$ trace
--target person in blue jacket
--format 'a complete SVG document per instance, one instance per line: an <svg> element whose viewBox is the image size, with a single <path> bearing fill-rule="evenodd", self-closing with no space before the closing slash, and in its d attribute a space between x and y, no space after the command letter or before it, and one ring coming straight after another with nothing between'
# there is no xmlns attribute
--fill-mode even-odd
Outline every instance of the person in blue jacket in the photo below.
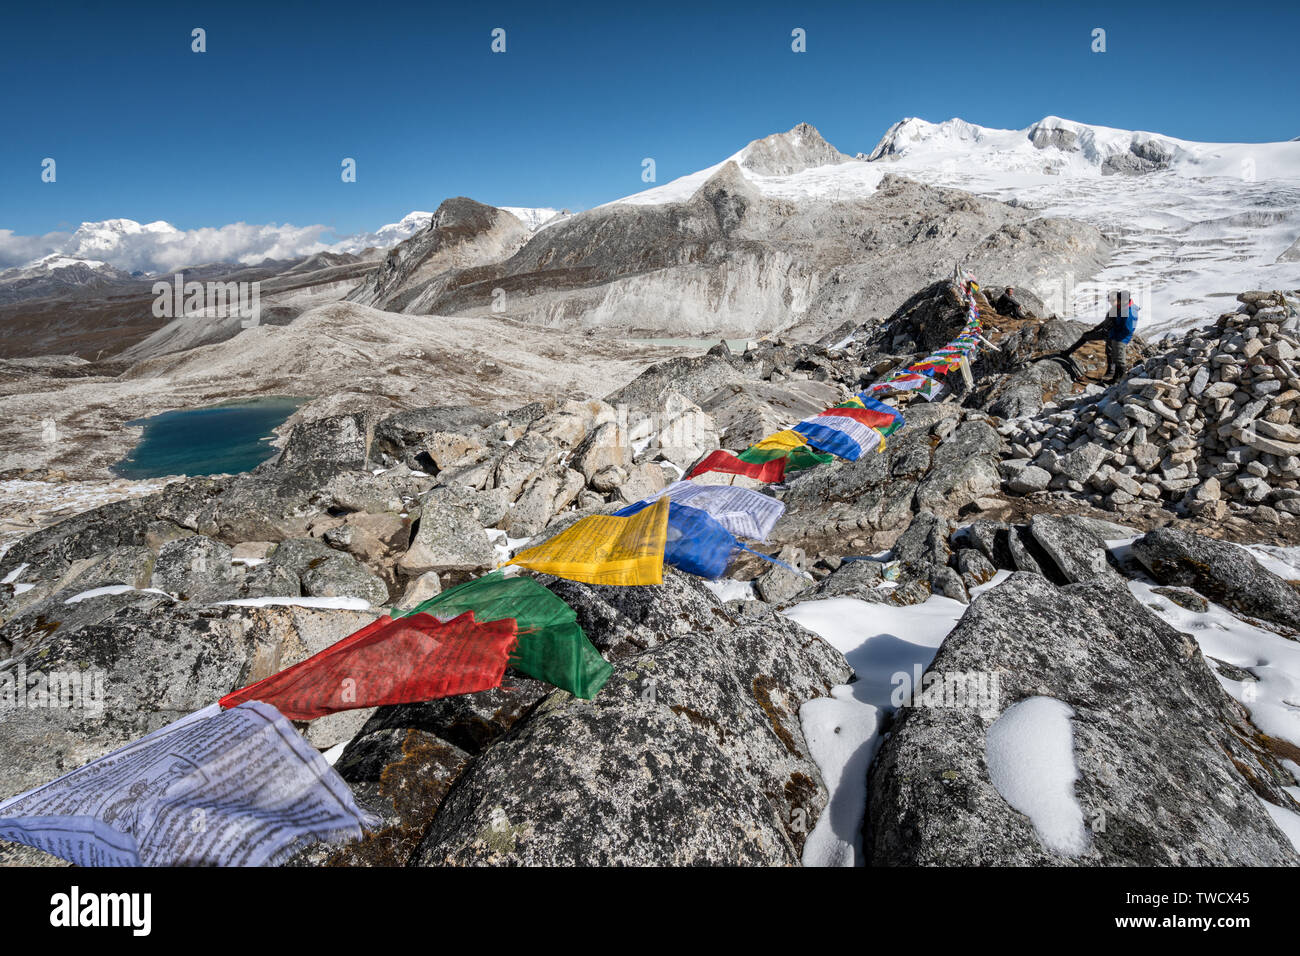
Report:
<svg viewBox="0 0 1300 956"><path fill-rule="evenodd" d="M1060 355L1068 360L1074 352L1088 342L1104 339L1106 343L1107 369L1107 382L1114 384L1128 371L1127 348L1133 337L1138 320L1139 307L1134 304L1130 296L1127 302L1127 309L1117 317L1116 295L1112 293L1109 297L1110 308L1104 321L1083 335Z"/></svg>

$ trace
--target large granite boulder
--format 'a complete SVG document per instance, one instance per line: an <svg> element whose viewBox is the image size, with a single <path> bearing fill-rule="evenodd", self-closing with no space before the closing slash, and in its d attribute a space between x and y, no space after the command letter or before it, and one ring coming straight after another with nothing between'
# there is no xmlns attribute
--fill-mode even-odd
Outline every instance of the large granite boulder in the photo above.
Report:
<svg viewBox="0 0 1300 956"><path fill-rule="evenodd" d="M1001 480L996 464L1002 440L994 428L985 421L972 420L961 423L936 447L929 471L921 480L916 491L916 506L953 518L961 508L1000 488Z"/></svg>
<svg viewBox="0 0 1300 956"><path fill-rule="evenodd" d="M1224 693L1194 641L1161 621L1134 599L1125 585L1100 580L1058 588L1037 575L1019 574L975 599L930 665L931 681L984 676L989 693L962 706L942 706L932 701L902 708L871 769L865 846L869 865L1300 865L1300 855L1271 820L1261 801L1300 812L1284 787L1294 783L1241 707ZM1011 805L1036 806L1003 782L1006 797L990 773L991 729L1013 706L1030 698L1054 700L1068 709L1075 779L1064 794L1049 790L1052 761L1012 768L1035 797L1055 800L1054 815L1036 821ZM1043 749L1057 729L1028 727L1029 736ZM1058 839L1062 816L1072 814L1072 842Z"/></svg>
<svg viewBox="0 0 1300 956"><path fill-rule="evenodd" d="M689 633L620 661L613 677L595 701L582 701L560 691L551 695L471 765L452 788L413 859L421 865L693 865L797 865L802 843L826 803L826 792L803 737L797 711L804 701L824 694L850 674L841 656L809 631L773 615L733 628Z"/></svg>
<svg viewBox="0 0 1300 956"><path fill-rule="evenodd" d="M533 679L512 677L501 688L420 703L378 707L348 744L334 766L364 808L380 816L381 826L366 833L361 841L344 845L323 842L304 849L288 865L302 866L403 866L411 862L412 855L451 787L474 755L499 738L552 689L547 685Z"/></svg>
<svg viewBox="0 0 1300 956"><path fill-rule="evenodd" d="M1158 528L1133 542L1132 553L1162 585L1191 587L1206 597L1235 611L1300 632L1300 590L1266 569L1246 550L1236 545L1173 528Z"/></svg>
<svg viewBox="0 0 1300 956"><path fill-rule="evenodd" d="M683 636L701 632L710 633L729 629L735 624L722 603L699 579L665 567L662 586L628 587L592 585L561 579L546 579L548 588L575 610L578 622L594 645L608 661L617 661Z"/></svg>
<svg viewBox="0 0 1300 956"><path fill-rule="evenodd" d="M483 513L471 504L458 502L432 493L424 499L409 547L397 565L403 572L414 576L429 572L470 571L491 568L496 562L496 554L481 522Z"/></svg>
<svg viewBox="0 0 1300 956"><path fill-rule="evenodd" d="M8 658L0 670L0 682L26 675L28 686L27 707L17 708L0 721L0 798L43 784L163 725L209 705L231 691L268 676L319 651L372 621L374 613L289 607L252 608L184 605L150 591L130 591L119 594L104 594L65 605L63 594L0 628L0 657ZM322 745L332 717L312 723L312 732ZM65 702L32 696L39 689L58 689Z"/></svg>
<svg viewBox="0 0 1300 956"><path fill-rule="evenodd" d="M232 561L233 551L224 544L202 535L192 535L169 542L163 546L154 565L151 583L153 587L175 594L183 600L207 603L231 599L238 596L238 580Z"/></svg>
<svg viewBox="0 0 1300 956"><path fill-rule="evenodd" d="M1029 525L1029 532L1067 582L1078 583L1098 579L1119 582L1120 576L1112 566L1104 541L1086 524L1071 516L1055 516L1038 514L1033 516Z"/></svg>
<svg viewBox="0 0 1300 956"><path fill-rule="evenodd" d="M470 405L436 406L407 410L381 420L375 427L373 445L375 451L417 469L424 469L431 465L439 469L447 467L456 453L469 454L475 447L482 447L475 434L499 418L498 414Z"/></svg>
<svg viewBox="0 0 1300 956"><path fill-rule="evenodd" d="M296 538L282 541L270 555L269 564L292 571L299 578L303 595L318 597L348 597L361 598L376 606L387 603L389 599L388 587L382 579L350 554L332 548L321 540L310 538Z"/></svg>
<svg viewBox="0 0 1300 956"><path fill-rule="evenodd" d="M283 469L292 469L306 465L325 465L338 470L364 469L368 463L373 429L364 412L327 417L297 424L292 430L276 465Z"/></svg>

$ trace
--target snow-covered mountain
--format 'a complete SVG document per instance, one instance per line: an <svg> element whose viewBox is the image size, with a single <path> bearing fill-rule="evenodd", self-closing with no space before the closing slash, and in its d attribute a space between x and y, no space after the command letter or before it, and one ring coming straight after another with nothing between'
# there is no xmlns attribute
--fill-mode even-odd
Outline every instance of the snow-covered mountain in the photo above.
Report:
<svg viewBox="0 0 1300 956"><path fill-rule="evenodd" d="M1052 116L1019 130L989 129L957 119L935 124L911 117L893 125L870 154L868 164L934 184L958 187L1057 215L1089 221L1120 242L1115 255L1093 283L1079 283L1064 275L1058 287L1039 292L1084 318L1100 314L1106 289L1119 286L1135 290L1146 306L1143 316L1148 335L1197 325L1209 309L1234 310L1233 296L1242 289L1300 288L1300 263L1287 253L1300 235L1300 143L1199 143L1153 133L1078 123Z"/></svg>
<svg viewBox="0 0 1300 956"><path fill-rule="evenodd" d="M118 218L97 222L83 222L72 235L70 240L62 251L66 255L79 258L93 256L108 259L119 255L128 249L147 243L167 244L184 235L183 231L162 220L143 224L130 219Z"/></svg>
<svg viewBox="0 0 1300 956"><path fill-rule="evenodd" d="M372 232L363 232L336 242L329 247L331 251L359 253L368 248L387 250L429 226L433 213L428 211L412 211L397 222L384 225Z"/></svg>
<svg viewBox="0 0 1300 956"><path fill-rule="evenodd" d="M768 195L787 198L821 198L834 195L833 183L842 179L853 185L859 195L872 193L884 173L873 170L864 177L853 175L862 169L827 142L815 128L805 122L787 132L776 134L752 142L734 154L709 167L615 201L619 204L652 205L686 201L729 162L735 162L747 179ZM825 191L817 184L825 184Z"/></svg>
<svg viewBox="0 0 1300 956"><path fill-rule="evenodd" d="M1062 316L1097 317L1107 289L1120 285L1137 293L1147 334L1200 322L1208 308L1234 308L1233 295L1245 288L1300 288L1300 141L1252 144L1198 143L1156 133L1090 125L1050 116L1019 130L987 128L956 118L938 124L911 117L892 125L870 153L850 159L807 124L754 141L717 164L601 207L661 205L686 202L730 163L764 197L806 204L866 199L875 193L886 173L897 173L930 185L955 187L1016 204L1040 214L1083 219L1117 242L1117 249L1095 277L1062 274L1035 292ZM125 218L83 223L74 232L20 237L0 228L0 260L18 267L0 271L0 302L116 281L125 273L146 277L206 263L288 262L323 253L358 254L367 249L387 251L429 228L433 213L416 211L374 230L338 238L324 226L230 224L183 231L164 221L141 223ZM533 234L573 218L551 207L501 207Z"/></svg>
<svg viewBox="0 0 1300 956"><path fill-rule="evenodd" d="M59 253L53 253L10 271L21 277L31 277L46 276L57 270L81 267L93 271L119 272L102 260L87 259Z"/></svg>
<svg viewBox="0 0 1300 956"><path fill-rule="evenodd" d="M0 304L26 299L73 293L82 289L97 288L113 283L130 281L130 275L101 260L83 258L53 252L21 267L0 271Z"/></svg>
<svg viewBox="0 0 1300 956"><path fill-rule="evenodd" d="M234 223L221 226L182 230L164 221L142 223L129 219L121 218L83 223L73 232L52 232L40 237L16 236L9 230L0 230L0 262L11 266L0 274L0 280L13 277L13 269L32 269L42 260L52 257L99 262L123 271L144 276L162 274L204 263L258 264L266 260L287 261L330 249L322 238L327 228L319 225L300 227L289 224L261 224ZM15 261L14 251L26 250L26 254Z"/></svg>
<svg viewBox="0 0 1300 956"><path fill-rule="evenodd" d="M1246 288L1300 288L1300 141L1252 144L1197 143L1153 133L1083 124L1051 116L1020 130L991 129L957 119L935 124L911 117L893 125L870 153L847 162L808 125L750 145L732 156L746 179L765 196L796 201L858 199L873 194L886 173L897 173L928 184L960 188L1055 216L1071 217L1091 223L1119 242L1117 250L1093 282L1064 273L1050 287L1033 289L1063 316L1090 318L1101 315L1105 292L1118 284L1137 293L1147 334L1200 324L1208 309L1235 309L1234 294ZM685 201L726 163L716 165L617 201L621 204L638 205ZM774 142L789 159L782 166L763 162Z"/></svg>
<svg viewBox="0 0 1300 956"><path fill-rule="evenodd" d="M531 232L535 232L544 226L563 219L569 215L567 210L559 210L547 207L527 207L499 206L498 208L513 215L521 221Z"/></svg>
<svg viewBox="0 0 1300 956"><path fill-rule="evenodd" d="M162 248L185 234L166 222L141 223L127 219L112 219L98 222L84 222L73 232L55 232L40 236L15 236L10 230L0 230L0 264L8 264L10 268L0 269L0 287L27 287L49 281L73 286L95 281L97 277L110 280L129 278L130 272L138 270L138 252L145 247Z"/></svg>
<svg viewBox="0 0 1300 956"><path fill-rule="evenodd" d="M435 214L428 211L412 211L397 222L385 225L372 232L360 233L331 244L328 249L333 252L359 253L368 248L387 250L391 249L412 236L429 228ZM562 215L560 210L547 207L522 207L502 206L497 208L516 216L532 233Z"/></svg>
<svg viewBox="0 0 1300 956"><path fill-rule="evenodd" d="M454 269L484 266L508 258L528 241L533 231L521 218L503 209L486 205L465 197L455 197L444 201L430 218L430 226L391 249L365 280L347 295L347 300L389 311L429 314L423 307L426 294L436 296L442 288L436 279Z"/></svg>
<svg viewBox="0 0 1300 956"><path fill-rule="evenodd" d="M269 260L288 262L321 254L359 254L368 249L386 251L429 227L434 213L414 210L396 222L329 242L326 226L254 225L240 223L184 231L164 221L144 223L124 218L82 223L73 233L51 233L41 237L18 237L0 229L0 263L5 262L5 241L16 249L38 249L40 256L0 270L0 302L57 294L80 287L156 276L205 264L257 265ZM504 207L532 232L568 215L547 207Z"/></svg>
<svg viewBox="0 0 1300 956"><path fill-rule="evenodd" d="M1194 142L1144 131L1135 131L1086 124L1049 116L1021 130L988 129L956 118L938 124L911 117L893 124L867 158L870 162L882 159L960 159L988 169L1009 173L1040 173L1048 175L1099 175L1134 174L1167 170L1189 177L1218 177L1268 179L1292 177L1297 173L1297 154L1292 142L1247 144Z"/></svg>
<svg viewBox="0 0 1300 956"><path fill-rule="evenodd" d="M891 314L916 289L950 273L958 262L982 275L996 270L1009 283L1031 287L1067 268L1091 275L1104 264L1111 248L1094 227L1068 220L1036 218L1024 211L955 190L934 189L844 156L805 123L785 132L754 141L719 165L635 197L587 210L531 234L516 252L497 239L462 255L455 246L470 236L486 238L495 224L478 209L459 216L445 243L425 244L425 233L392 252L373 282L353 293L351 301L421 314L455 315L496 314L533 325L621 336L751 337L792 330L814 338L842 325ZM866 187L837 201L852 176L865 177Z"/></svg>

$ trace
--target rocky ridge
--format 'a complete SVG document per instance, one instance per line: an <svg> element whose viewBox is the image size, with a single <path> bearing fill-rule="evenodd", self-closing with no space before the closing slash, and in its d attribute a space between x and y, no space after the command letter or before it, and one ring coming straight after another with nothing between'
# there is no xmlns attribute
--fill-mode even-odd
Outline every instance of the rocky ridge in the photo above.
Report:
<svg viewBox="0 0 1300 956"><path fill-rule="evenodd" d="M446 201L430 228L396 247L381 266L349 295L349 300L407 313L466 316L502 315L533 326L609 335L751 336L795 329L814 336L860 312L868 302L896 308L898 291L915 287L956 260L978 273L996 268L1015 284L1032 286L1066 270L1082 275L1095 272L1110 254L1110 243L1095 229L1070 220L1042 216L958 190L936 189L899 176L885 175L874 189L852 196L810 194L794 199L769 194L754 181L851 163L806 123L752 143L729 159L685 180L691 184L689 195L671 184L570 216L529 235L508 231L490 208L462 198Z"/></svg>

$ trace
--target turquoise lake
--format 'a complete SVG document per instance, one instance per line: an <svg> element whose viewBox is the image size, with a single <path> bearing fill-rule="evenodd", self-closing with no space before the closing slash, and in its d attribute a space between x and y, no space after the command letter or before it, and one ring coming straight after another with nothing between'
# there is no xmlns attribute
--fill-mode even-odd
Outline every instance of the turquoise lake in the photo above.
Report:
<svg viewBox="0 0 1300 956"><path fill-rule="evenodd" d="M308 399L273 396L226 403L207 407L173 411L126 423L144 428L142 439L129 454L111 469L115 474L132 480L172 475L234 474L250 470L279 452L269 444L274 430Z"/></svg>

